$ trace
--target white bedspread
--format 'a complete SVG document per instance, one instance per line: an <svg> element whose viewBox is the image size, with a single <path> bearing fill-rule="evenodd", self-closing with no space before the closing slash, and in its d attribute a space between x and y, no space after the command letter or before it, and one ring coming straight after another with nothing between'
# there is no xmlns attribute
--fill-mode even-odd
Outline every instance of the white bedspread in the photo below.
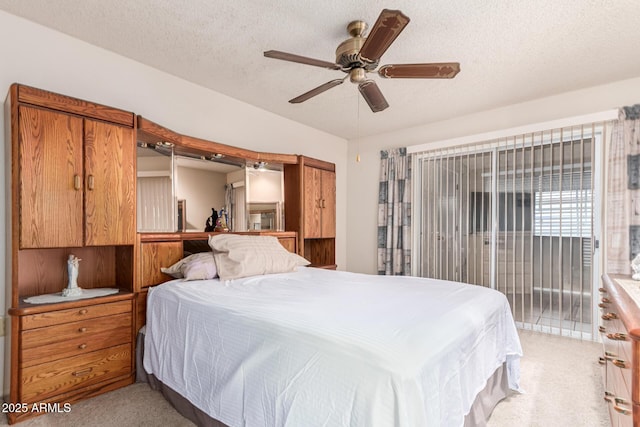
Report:
<svg viewBox="0 0 640 427"><path fill-rule="evenodd" d="M144 368L212 417L230 426L361 426L372 427L461 426L476 396L497 367L507 360L510 388L518 390L521 346L507 300L501 293L482 287L429 279L367 275L300 267L298 272L254 277L225 282L217 280L185 282L179 280L166 283L152 289L148 297Z"/></svg>

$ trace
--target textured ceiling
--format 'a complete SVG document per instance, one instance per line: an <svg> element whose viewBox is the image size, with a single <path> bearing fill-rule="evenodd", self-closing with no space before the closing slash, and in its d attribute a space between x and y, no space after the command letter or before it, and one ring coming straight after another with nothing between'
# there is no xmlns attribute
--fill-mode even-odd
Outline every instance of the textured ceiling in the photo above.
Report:
<svg viewBox="0 0 640 427"><path fill-rule="evenodd" d="M431 1L327 0L322 2L305 0L248 1L190 0L0 0L0 9L36 22L282 116L347 139L382 133L600 84L640 76L640 2L636 0L435 0ZM462 71L452 80L376 79L391 107L373 114L358 94L357 86L347 82L301 104L288 104L288 100L330 80L343 77L343 72L265 58L262 51L274 49L334 62L335 47L347 37L346 26L351 20L362 19L372 25L382 8L399 9L412 20L381 59L381 64L460 61Z"/></svg>

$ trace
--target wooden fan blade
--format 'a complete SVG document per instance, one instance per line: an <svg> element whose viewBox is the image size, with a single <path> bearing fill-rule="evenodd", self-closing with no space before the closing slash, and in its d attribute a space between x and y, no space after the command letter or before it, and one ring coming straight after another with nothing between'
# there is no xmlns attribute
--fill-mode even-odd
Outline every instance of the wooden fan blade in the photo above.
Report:
<svg viewBox="0 0 640 427"><path fill-rule="evenodd" d="M455 62L450 63L435 63L413 64L391 64L382 66L378 71L379 75L385 78L452 78L456 76L460 70L460 64Z"/></svg>
<svg viewBox="0 0 640 427"><path fill-rule="evenodd" d="M369 106L374 113L381 111L385 109L389 106L387 102L376 83L372 80L366 80L358 85L359 90Z"/></svg>
<svg viewBox="0 0 640 427"><path fill-rule="evenodd" d="M335 79L317 87L295 98L289 100L289 103L300 103L305 101L327 90L343 83L344 79Z"/></svg>
<svg viewBox="0 0 640 427"><path fill-rule="evenodd" d="M384 9L371 29L359 53L362 60L369 63L377 63L381 57L409 22L411 20L399 10L392 10Z"/></svg>
<svg viewBox="0 0 640 427"><path fill-rule="evenodd" d="M292 62L321 67L334 70L340 70L341 68L337 64L326 61L316 59L288 53L274 50L270 50L263 53L265 57L289 61Z"/></svg>

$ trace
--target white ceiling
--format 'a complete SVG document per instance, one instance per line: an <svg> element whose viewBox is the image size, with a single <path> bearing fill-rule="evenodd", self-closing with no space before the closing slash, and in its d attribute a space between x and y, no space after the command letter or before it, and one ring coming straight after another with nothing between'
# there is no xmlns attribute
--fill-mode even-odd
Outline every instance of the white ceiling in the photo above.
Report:
<svg viewBox="0 0 640 427"><path fill-rule="evenodd" d="M389 1L371 0L275 0L270 2L253 0L0 0L0 9L31 20L263 109L335 135L349 139L387 132L600 84L640 76L640 0L475 0ZM358 94L357 87L347 82L301 104L288 104L288 100L330 80L342 77L343 72L265 58L262 51L274 49L333 62L337 45L348 37L346 26L351 20L362 19L372 25L382 8L399 9L412 20L385 54L380 63L461 62L461 72L452 80L376 79L391 107L373 114Z"/></svg>

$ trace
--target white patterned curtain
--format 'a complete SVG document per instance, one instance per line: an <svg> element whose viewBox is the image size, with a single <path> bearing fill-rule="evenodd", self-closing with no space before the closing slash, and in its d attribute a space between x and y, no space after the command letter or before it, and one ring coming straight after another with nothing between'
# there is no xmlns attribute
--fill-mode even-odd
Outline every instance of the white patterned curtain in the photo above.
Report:
<svg viewBox="0 0 640 427"><path fill-rule="evenodd" d="M640 251L640 103L633 106L621 108L618 122L614 123L608 155L607 210L607 273L631 274L630 262Z"/></svg>
<svg viewBox="0 0 640 427"><path fill-rule="evenodd" d="M380 181L379 186L378 217L378 275L411 275L411 156L408 157L406 147L381 151Z"/></svg>

